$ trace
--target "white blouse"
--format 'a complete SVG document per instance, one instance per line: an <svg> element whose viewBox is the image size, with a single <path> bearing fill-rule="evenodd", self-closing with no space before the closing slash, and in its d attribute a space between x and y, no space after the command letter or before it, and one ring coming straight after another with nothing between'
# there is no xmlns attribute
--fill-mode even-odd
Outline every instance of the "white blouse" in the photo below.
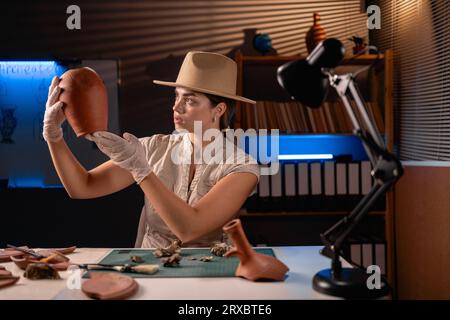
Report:
<svg viewBox="0 0 450 320"><path fill-rule="evenodd" d="M213 156L197 162L194 176L189 186L189 176L191 157L194 149L187 133L178 133L169 135L159 134L139 139L145 148L148 161L153 169L153 173L160 179L165 186L189 204L193 205L207 193L219 180L228 175L238 172L247 172L255 174L259 181L260 171L257 161L240 148L227 138L222 137L208 144L208 153L204 149L202 154L208 154ZM155 210L147 197L145 197L145 203L142 210L135 247L167 247L177 238L171 231ZM202 237L182 245L188 247L209 247L214 241L229 242L223 230L219 228ZM221 150L225 153L223 158L218 161L213 150ZM234 154L227 153L231 150L235 150ZM214 208L211 208L211 214L214 214ZM256 193L256 186L251 194Z"/></svg>

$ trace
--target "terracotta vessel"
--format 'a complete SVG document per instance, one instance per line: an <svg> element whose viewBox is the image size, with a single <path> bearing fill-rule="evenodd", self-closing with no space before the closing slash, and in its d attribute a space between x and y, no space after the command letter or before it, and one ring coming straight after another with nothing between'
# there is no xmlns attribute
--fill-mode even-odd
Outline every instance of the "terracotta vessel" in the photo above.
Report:
<svg viewBox="0 0 450 320"><path fill-rule="evenodd" d="M106 131L108 122L108 105L107 92L104 83L98 74L91 68L84 67L66 71L61 77L59 85L63 90L58 100L64 102L63 111L69 123L78 137L98 131Z"/></svg>
<svg viewBox="0 0 450 320"><path fill-rule="evenodd" d="M246 237L239 219L234 219L223 227L223 231L227 233L234 243L234 247L223 256L238 256L240 263L234 275L254 281L261 279L283 281L288 270L288 267L280 261L274 257L258 253L253 250Z"/></svg>
<svg viewBox="0 0 450 320"><path fill-rule="evenodd" d="M305 37L308 53L311 53L317 44L318 44L326 39L326 33L324 29L320 24L319 21L320 21L320 17L318 13L314 13L313 16L313 21L314 19L313 25L309 30L306 35L306 39Z"/></svg>

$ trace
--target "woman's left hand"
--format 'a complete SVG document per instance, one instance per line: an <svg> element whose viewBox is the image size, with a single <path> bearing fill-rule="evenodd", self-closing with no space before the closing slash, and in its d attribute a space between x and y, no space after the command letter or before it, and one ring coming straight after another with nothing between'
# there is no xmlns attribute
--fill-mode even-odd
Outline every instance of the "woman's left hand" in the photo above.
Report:
<svg viewBox="0 0 450 320"><path fill-rule="evenodd" d="M137 137L129 133L124 133L123 138L115 134L105 131L98 131L90 135L85 135L86 139L90 140L95 142L100 150L109 157L114 164L129 171L132 175L135 181L139 184L149 175L152 170L147 160L144 147Z"/></svg>

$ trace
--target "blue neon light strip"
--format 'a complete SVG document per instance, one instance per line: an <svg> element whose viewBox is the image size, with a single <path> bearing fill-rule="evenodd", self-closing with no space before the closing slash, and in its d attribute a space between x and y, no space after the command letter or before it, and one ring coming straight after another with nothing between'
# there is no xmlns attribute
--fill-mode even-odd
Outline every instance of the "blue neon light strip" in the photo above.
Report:
<svg viewBox="0 0 450 320"><path fill-rule="evenodd" d="M308 134L300 135L279 135L279 150L272 154L271 145L272 142L270 136L243 136L242 140L241 147L254 158L261 162L261 154L260 146L265 144L267 149L266 153L271 159L286 160L311 160L334 159L341 157L348 157L355 161L361 161L368 160L367 154L359 138L353 135L325 134ZM256 153L249 145L257 145ZM322 158L316 155L327 155Z"/></svg>
<svg viewBox="0 0 450 320"><path fill-rule="evenodd" d="M331 154L293 154L291 155L278 155L278 160L318 160L333 159L333 155Z"/></svg>
<svg viewBox="0 0 450 320"><path fill-rule="evenodd" d="M34 178L12 178L8 180L8 188L63 188L63 186L61 185L53 185L45 184L44 179L45 178L41 178L38 177Z"/></svg>

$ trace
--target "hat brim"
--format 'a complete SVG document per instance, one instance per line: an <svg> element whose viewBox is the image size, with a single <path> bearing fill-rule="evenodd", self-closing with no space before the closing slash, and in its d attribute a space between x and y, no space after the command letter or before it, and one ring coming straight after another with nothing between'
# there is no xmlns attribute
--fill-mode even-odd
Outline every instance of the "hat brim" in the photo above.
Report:
<svg viewBox="0 0 450 320"><path fill-rule="evenodd" d="M157 80L153 80L153 83L160 85L172 87L180 87L188 89L199 92L204 93L215 95L231 99L253 104L256 104L256 101L239 96L235 95L232 95L220 92L205 89L197 87L189 86L173 82L169 82Z"/></svg>

